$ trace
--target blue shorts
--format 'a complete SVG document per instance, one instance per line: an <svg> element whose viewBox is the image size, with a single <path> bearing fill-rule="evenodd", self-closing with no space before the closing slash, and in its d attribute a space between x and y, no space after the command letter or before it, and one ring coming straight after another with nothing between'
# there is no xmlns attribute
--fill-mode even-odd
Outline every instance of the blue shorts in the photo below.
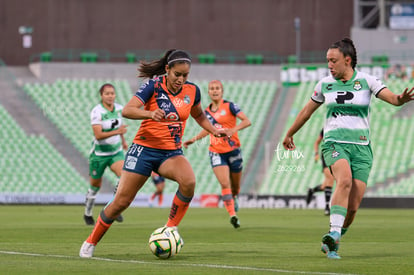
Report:
<svg viewBox="0 0 414 275"><path fill-rule="evenodd" d="M161 176L157 175L158 176L154 176L153 175L152 180L154 184L155 185L159 184L165 181L165 178Z"/></svg>
<svg viewBox="0 0 414 275"><path fill-rule="evenodd" d="M238 148L234 150L226 153L219 153L209 152L210 160L211 165L213 168L219 166L229 166L231 172L241 172L243 168L243 161L242 157L241 150L242 149Z"/></svg>
<svg viewBox="0 0 414 275"><path fill-rule="evenodd" d="M133 143L129 148L126 154L123 170L131 172L140 174L149 177L153 171L157 172L161 164L166 160L174 156L183 155L182 149L170 150L163 150L146 147Z"/></svg>

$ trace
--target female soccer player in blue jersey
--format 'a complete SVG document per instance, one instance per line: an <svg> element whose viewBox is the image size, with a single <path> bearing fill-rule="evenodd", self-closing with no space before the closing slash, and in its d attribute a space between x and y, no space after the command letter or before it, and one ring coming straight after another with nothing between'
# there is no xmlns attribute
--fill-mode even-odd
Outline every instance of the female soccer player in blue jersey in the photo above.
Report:
<svg viewBox="0 0 414 275"><path fill-rule="evenodd" d="M128 119L143 120L132 143L127 152L117 192L114 198L101 212L93 230L82 246L79 253L80 257L88 258L92 257L96 246L117 217L131 204L137 193L145 183L153 171L166 178L178 182L178 189L173 200L166 226L171 227L177 227L186 213L194 194L196 180L192 167L184 155L181 147L183 135L187 119L191 116L204 129L217 136L228 136L228 130L215 128L206 117L200 105L201 99L200 91L197 85L187 81L191 66L191 58L187 52L179 50L168 50L162 58L149 62L141 62L139 69L140 76L150 79L141 86L123 109L122 115Z"/></svg>
<svg viewBox="0 0 414 275"><path fill-rule="evenodd" d="M239 228L240 224L239 219L236 214L238 207L237 197L240 191L240 184L242 175L243 161L240 141L237 132L252 125L246 114L241 110L237 104L223 99L224 92L222 83L217 80L212 80L208 86L208 91L211 101L209 105L205 110L205 114L213 125L218 128L226 128L231 130L231 135L224 137L216 137L210 134L210 141L209 151L210 161L213 171L221 186L222 190L222 198L225 207L230 216L230 222L234 228ZM185 149L196 141L209 135L208 131L200 130L202 131L189 140L184 142ZM240 120L239 124L237 120Z"/></svg>
<svg viewBox="0 0 414 275"><path fill-rule="evenodd" d="M318 82L310 99L300 112L292 125L287 132L283 142L284 148L288 150L295 150L295 145L293 139L294 134L305 124L318 107L325 103L327 104L327 111L324 129L324 142L321 149L326 162L330 168L337 184L331 202L330 225L330 231L322 237L322 252L326 253L328 258L341 259L337 253L340 239L352 223L362 200L372 165L373 159L370 143L369 120L369 107L372 94L382 100L396 106L400 106L414 99L414 87L410 89L406 88L401 95L397 95L390 91L380 80L373 76L356 70L357 54L352 39L346 38L331 45L327 52L328 67L331 75L324 78Z"/></svg>

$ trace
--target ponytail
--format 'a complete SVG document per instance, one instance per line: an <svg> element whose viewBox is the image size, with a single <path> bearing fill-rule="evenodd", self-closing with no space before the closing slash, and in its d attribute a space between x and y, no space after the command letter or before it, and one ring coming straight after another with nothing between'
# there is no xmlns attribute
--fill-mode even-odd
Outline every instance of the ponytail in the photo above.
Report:
<svg viewBox="0 0 414 275"><path fill-rule="evenodd" d="M167 64L170 68L179 63L187 63L191 65L191 59L188 53L180 50L170 49L160 59L156 60L150 62L140 61L140 65L138 69L139 73L139 77L143 77L152 78L155 76L163 75L167 72L165 71L166 66Z"/></svg>

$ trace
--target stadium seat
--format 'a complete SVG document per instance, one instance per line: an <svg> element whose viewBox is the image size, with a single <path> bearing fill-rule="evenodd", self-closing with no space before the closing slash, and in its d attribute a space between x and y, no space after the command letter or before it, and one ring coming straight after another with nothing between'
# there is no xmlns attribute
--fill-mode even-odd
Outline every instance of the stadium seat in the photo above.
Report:
<svg viewBox="0 0 414 275"><path fill-rule="evenodd" d="M98 59L98 54L94 52L84 52L80 54L80 58L81 62L86 63L95 63Z"/></svg>

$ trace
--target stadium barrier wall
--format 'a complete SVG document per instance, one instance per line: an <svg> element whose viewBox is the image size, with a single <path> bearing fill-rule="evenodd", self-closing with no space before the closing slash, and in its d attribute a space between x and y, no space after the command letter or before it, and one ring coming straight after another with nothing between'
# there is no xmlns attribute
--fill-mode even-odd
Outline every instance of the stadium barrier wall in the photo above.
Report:
<svg viewBox="0 0 414 275"><path fill-rule="evenodd" d="M294 86L298 85L302 82L313 81L317 81L324 77L329 75L329 70L326 64L310 64L306 65L295 65L283 66L281 69L280 79L282 83L282 85L287 86L293 85ZM358 70L364 72L371 74L381 79L385 79L390 64L364 64L356 66ZM414 66L405 66L405 72L408 79L413 78L413 70Z"/></svg>
<svg viewBox="0 0 414 275"><path fill-rule="evenodd" d="M240 208L284 209L324 209L325 205L325 200L323 194L318 195L307 205L305 196L250 195L243 194L239 196L239 204ZM78 194L70 195L66 194L0 194L0 204L15 205L45 204L49 205L72 204L84 204L84 194ZM376 197L365 197L361 204L361 208L414 208L414 197ZM220 196L216 194L203 194L201 195L195 195L191 203L191 207L199 207L203 208L208 207L223 207L223 203ZM138 193L130 207L149 207L149 200L151 194ZM95 203L104 205L112 199L113 194L98 194ZM159 207L164 207L168 208L171 206L174 194L164 194L163 204ZM157 207L157 200L154 201L153 207Z"/></svg>

